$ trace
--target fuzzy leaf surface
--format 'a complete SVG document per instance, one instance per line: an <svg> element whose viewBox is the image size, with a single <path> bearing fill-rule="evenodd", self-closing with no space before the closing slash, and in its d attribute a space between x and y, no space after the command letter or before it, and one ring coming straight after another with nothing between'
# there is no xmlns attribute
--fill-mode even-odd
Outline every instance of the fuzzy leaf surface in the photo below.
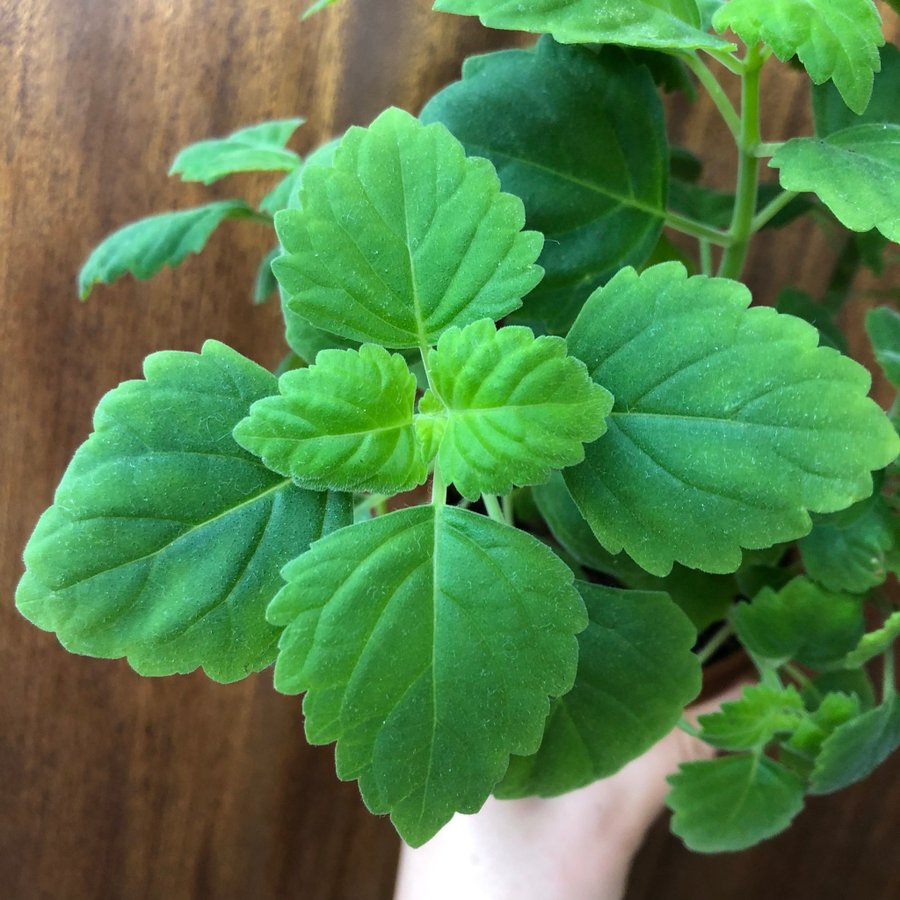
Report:
<svg viewBox="0 0 900 900"><path fill-rule="evenodd" d="M273 662L279 632L265 621L265 609L282 585L278 570L319 536L350 521L351 505L349 497L304 491L267 469L235 443L230 432L254 401L276 390L275 377L224 345L209 341L200 354L169 351L152 355L145 361L145 380L127 381L105 396L96 411L93 434L76 454L62 480L53 505L43 515L25 550L26 572L15 597L21 612L38 626L55 632L69 651L108 658L126 657L143 674L158 675L189 672L201 665L215 681L234 681Z"/></svg>
<svg viewBox="0 0 900 900"><path fill-rule="evenodd" d="M886 307L880 307L869 311L866 317L866 327L869 338L875 353L876 360L886 376L893 386L900 389L900 312Z"/></svg>
<svg viewBox="0 0 900 900"><path fill-rule="evenodd" d="M554 336L537 337L525 327L510 326L499 329L489 319L446 331L427 356L432 388L423 396L416 425L423 443L437 445L433 429L440 428L439 457L443 478L455 484L464 497L474 500L482 493L508 494L513 486L546 482L552 470L580 463L584 458L583 444L594 440L606 431L605 417L612 407L612 395L591 380L582 362L567 355L565 340Z"/></svg>
<svg viewBox="0 0 900 900"><path fill-rule="evenodd" d="M777 734L793 731L804 715L804 705L800 694L792 687L777 689L762 684L745 688L740 699L722 704L720 711L699 717L702 740L720 749L737 750L763 749Z"/></svg>
<svg viewBox="0 0 900 900"><path fill-rule="evenodd" d="M357 350L326 349L319 352L314 365L286 373L278 380L279 395L263 399L253 404L249 416L238 424L233 435L241 446L260 457L269 468L310 489L393 494L408 490L425 481L426 469L413 426L413 410L416 382L403 357L368 343Z"/></svg>
<svg viewBox="0 0 900 900"><path fill-rule="evenodd" d="M531 50L505 50L466 60L462 78L433 97L420 114L423 122L441 121L461 141L470 155L488 158L496 167L503 189L523 198L528 226L546 235L540 262L546 276L509 320L555 334L565 334L590 292L624 265L643 263L659 238L665 215L668 156L662 106L649 71L617 48L607 47L598 52L581 47L563 46L544 36Z"/></svg>
<svg viewBox="0 0 900 900"><path fill-rule="evenodd" d="M577 505L602 544L613 554L623 550L651 574L666 575L674 562L716 573L734 572L741 563L741 548L763 548L802 536L811 529L808 511L828 512L845 507L872 493L871 470L885 466L896 456L900 442L884 412L866 396L871 380L866 369L830 349L817 347L818 333L810 324L763 307L748 308L751 296L745 287L729 280L692 277L677 263L665 263L638 274L627 268L591 296L568 336L569 352L586 363L593 379L610 390L616 399L605 436L587 447L585 463L565 471L566 482Z"/></svg>
<svg viewBox="0 0 900 900"><path fill-rule="evenodd" d="M876 227L890 241L900 241L900 124L869 124L851 126L822 138L793 138L779 148L769 165L779 170L779 182L788 190L814 192L846 227L853 231L866 232Z"/></svg>
<svg viewBox="0 0 900 900"><path fill-rule="evenodd" d="M884 44L880 16L873 0L730 0L713 16L713 25L719 33L729 28L750 46L762 41L771 47L777 57L786 62L796 54L816 85L832 79L847 106L858 114L864 113L871 94L874 74L880 68L879 47Z"/></svg>
<svg viewBox="0 0 900 900"><path fill-rule="evenodd" d="M388 813L405 841L417 846L432 836L457 811L476 812L505 772L510 755L536 752L552 697L566 693L574 682L577 660L577 634L588 622L569 569L534 537L464 509L428 506L398 511L334 533L286 567L283 574L288 583L269 608L269 621L285 627L275 671L276 688L285 693L307 692L304 703L307 736L314 745L336 741L337 772L342 779L359 779L362 795L373 812Z"/></svg>
<svg viewBox="0 0 900 900"><path fill-rule="evenodd" d="M552 704L540 750L530 757L513 757L506 775L494 792L497 797L553 796L576 789L614 773L674 729L684 708L700 691L701 671L698 659L691 651L697 633L689 621L665 593L618 590L584 582L575 583L587 607L590 624L579 636L579 662L574 688Z"/></svg>
<svg viewBox="0 0 900 900"><path fill-rule="evenodd" d="M180 151L170 169L170 175L179 174L184 181L197 181L208 185L230 174L253 171L292 171L300 165L300 157L285 146L293 134L304 120L299 118L265 122L237 130L227 137L196 142Z"/></svg>
<svg viewBox="0 0 900 900"><path fill-rule="evenodd" d="M516 30L552 34L557 41L568 44L613 44L660 49L689 49L726 50L733 49L734 45L706 32L697 0L612 0L599 4L594 0L539 0L524 3L513 0L436 0L434 9L441 12L478 16L483 24L490 28Z"/></svg>
<svg viewBox="0 0 900 900"><path fill-rule="evenodd" d="M178 266L189 253L200 253L217 227L227 219L243 219L253 215L252 209L241 200L224 200L189 209L151 216L130 224L110 234L93 250L79 273L78 282L80 299L87 299L95 283L109 284L128 272L140 280L148 279L167 266Z"/></svg>
<svg viewBox="0 0 900 900"><path fill-rule="evenodd" d="M460 143L440 124L425 126L400 109L388 109L367 129L351 128L339 144L332 167L308 166L304 169L298 209L282 210L276 217L276 228L285 251L272 267L287 296L286 304L317 327L349 338L399 348L432 345L447 328L484 318L499 319L521 305L521 298L539 282L542 270L534 265L543 244L541 234L521 231L526 219L521 200L502 191L494 167L485 159L467 159Z"/></svg>

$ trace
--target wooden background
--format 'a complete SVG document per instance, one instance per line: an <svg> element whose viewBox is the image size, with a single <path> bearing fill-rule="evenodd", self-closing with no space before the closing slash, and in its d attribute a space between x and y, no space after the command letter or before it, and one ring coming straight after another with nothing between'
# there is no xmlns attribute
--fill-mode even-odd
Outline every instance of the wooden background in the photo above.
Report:
<svg viewBox="0 0 900 900"><path fill-rule="evenodd" d="M250 282L269 238L258 225L227 224L204 255L150 283L98 289L87 305L76 302L74 276L89 249L109 231L143 215L248 190L256 197L265 183L245 178L207 189L175 183L164 174L178 148L268 117L307 116L295 146L303 152L352 123L366 124L387 104L416 111L438 87L457 77L462 57L516 41L515 36L484 31L475 21L432 14L427 0L351 0L301 25L297 0L0 0L0 89L3 93L0 170L0 380L3 393L0 453L0 895L11 900L238 900L278 898L384 900L390 896L398 842L389 825L364 813L354 785L336 782L330 748L308 749L303 742L298 701L274 694L267 672L230 687L217 686L198 676L143 681L123 663L73 657L18 616L11 604L23 545L77 445L86 438L96 400L121 380L138 376L144 356L163 347L197 350L204 338L217 338L271 366L282 353L276 308L250 306ZM812 801L791 832L751 852L716 858L691 856L659 825L642 853L629 897L674 900L701 898L896 899L896 848L900 827L896 761L864 784L837 796ZM771 299L771 279L821 287L827 272L824 241L803 225L763 241L751 260L750 281L762 300ZM725 184L734 159L727 137L706 106L672 106L675 139L712 152L709 172ZM766 82L775 110L766 139L803 132L807 119L802 81L779 69Z"/></svg>

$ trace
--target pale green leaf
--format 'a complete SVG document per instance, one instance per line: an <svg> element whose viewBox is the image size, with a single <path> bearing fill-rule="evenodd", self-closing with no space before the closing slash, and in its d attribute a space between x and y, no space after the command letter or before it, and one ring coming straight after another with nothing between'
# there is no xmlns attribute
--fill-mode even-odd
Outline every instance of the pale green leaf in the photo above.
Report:
<svg viewBox="0 0 900 900"><path fill-rule="evenodd" d="M278 291L278 286L271 268L271 264L280 253L280 248L274 248L261 260L254 283L254 290L253 299L255 304L262 304L271 298Z"/></svg>
<svg viewBox="0 0 900 900"><path fill-rule="evenodd" d="M878 48L884 44L880 16L873 0L730 0L713 16L713 26L720 32L729 28L750 46L761 41L769 45L780 60L785 61L796 55L816 85L832 79L849 108L859 114L866 109L872 89L873 75L880 67Z"/></svg>
<svg viewBox="0 0 900 900"><path fill-rule="evenodd" d="M407 490L425 481L426 469L412 423L416 383L403 357L370 343L357 350L326 349L319 352L314 365L283 374L278 383L279 395L258 400L233 432L239 445L260 457L271 470L292 478L298 485L312 489L393 494Z"/></svg>
<svg viewBox="0 0 900 900"><path fill-rule="evenodd" d="M591 380L582 362L567 355L565 340L555 336L537 337L525 327L510 326L499 329L489 320L478 321L463 329L453 328L445 332L427 358L431 387L422 400L416 425L424 443L437 444L434 440L435 423L441 428L439 459L443 477L469 499L475 500L483 493L506 494L515 486L546 482L551 470L573 465L584 459L583 443L593 441L606 431L605 418L613 404L610 394Z"/></svg>
<svg viewBox="0 0 900 900"><path fill-rule="evenodd" d="M80 299L86 299L96 283L109 284L128 272L143 281L156 274L165 266L177 266L189 253L199 253L220 223L227 219L243 219L254 215L252 209L241 200L224 200L185 210L155 215L130 224L112 233L93 250L81 270L78 281Z"/></svg>
<svg viewBox="0 0 900 900"><path fill-rule="evenodd" d="M609 43L660 49L682 49L731 50L734 45L706 32L697 0L608 0L600 4L593 0L531 0L527 3L516 0L435 0L434 9L441 12L478 16L483 24L491 28L527 31L552 34L558 42L570 44ZM704 0L705 8L710 0Z"/></svg>
<svg viewBox="0 0 900 900"><path fill-rule="evenodd" d="M681 264L667 262L638 274L628 268L592 295L568 336L569 352L585 362L594 380L612 392L616 401L604 436L586 448L586 462L564 472L571 494L602 544L613 553L623 550L652 574L665 575L674 562L720 574L738 569L742 548L763 548L799 537L811 530L808 511L830 512L847 506L873 492L870 471L887 465L897 454L900 442L884 412L866 396L871 378L863 367L828 348L817 348L818 334L811 325L761 306L748 309L751 295L743 285L723 279L690 278Z"/></svg>
<svg viewBox="0 0 900 900"><path fill-rule="evenodd" d="M784 830L803 807L804 788L801 780L782 766L762 755L734 755L711 760L683 764L678 772L667 779L672 787L666 802L674 813L671 829L691 850L707 853L727 852L745 849Z"/></svg>
<svg viewBox="0 0 900 900"><path fill-rule="evenodd" d="M900 390L900 312L886 307L880 307L869 311L866 317L866 328L875 354L876 360L890 382Z"/></svg>
<svg viewBox="0 0 900 900"><path fill-rule="evenodd" d="M388 109L367 129L351 128L338 146L332 168L313 166L304 169L298 209L283 210L276 217L276 226L285 252L272 267L285 292L287 306L317 327L349 338L403 348L433 343L452 325L463 326L482 318L499 319L520 305L521 299L540 279L541 269L533 264L541 250L542 236L521 230L525 219L521 199L502 192L493 166L485 159L466 159L462 145L440 124L425 126L400 109Z"/></svg>
<svg viewBox="0 0 900 900"><path fill-rule="evenodd" d="M210 184L230 174L252 171L291 171L300 165L300 157L285 145L304 120L300 118L270 121L240 129L223 138L206 140L190 145L178 153L168 174L179 174L184 181L197 181Z"/></svg>
<svg viewBox="0 0 900 900"><path fill-rule="evenodd" d="M798 576L777 592L766 587L748 604L739 604L732 614L740 641L755 655L777 666L794 659L813 667L821 667L840 662L846 653L856 647L864 632L863 601L857 596L829 592L803 576Z"/></svg>
<svg viewBox="0 0 900 900"><path fill-rule="evenodd" d="M649 748L676 726L685 705L697 695L701 686L700 663L691 650L697 634L685 616L664 593L618 590L580 581L576 586L584 599L591 623L579 636L579 660L574 689L552 704L540 750L530 757L513 757L507 775L493 793L504 799L529 795L552 796L573 790L612 774Z"/></svg>
<svg viewBox="0 0 900 900"><path fill-rule="evenodd" d="M292 207L292 199L298 191L302 178L304 166L299 164L287 175L268 193L262 199L259 204L260 209L272 216L282 209Z"/></svg>
<svg viewBox="0 0 900 900"><path fill-rule="evenodd" d="M624 265L641 265L655 245L665 218L667 170L666 137L661 103L647 69L629 59L620 49L608 47L599 51L559 45L546 36L533 49L500 51L466 60L462 79L437 94L420 113L423 122L440 121L462 142L469 154L488 158L497 168L502 187L523 199L527 225L545 234L545 247L539 261L546 275L510 320L542 330L564 335L589 293Z"/></svg>
<svg viewBox="0 0 900 900"><path fill-rule="evenodd" d="M699 717L702 740L720 749L739 750L763 749L777 735L793 731L804 716L804 706L800 694L792 687L782 689L760 684L745 688L739 700L723 703L720 711Z"/></svg>
<svg viewBox="0 0 900 900"><path fill-rule="evenodd" d="M283 570L287 585L269 607L269 620L285 627L275 671L276 688L287 693L307 692L304 704L307 736L314 745L336 741L337 772L342 779L359 779L364 799L373 811L390 814L405 841L417 846L429 838L456 812L476 812L507 768L510 754L530 754L538 749L551 697L570 690L577 666L577 633L587 625L584 605L572 585L572 573L547 547L525 533L456 507L423 506L396 512L352 526L324 539Z"/></svg>
<svg viewBox="0 0 900 900"><path fill-rule="evenodd" d="M858 646L847 655L843 661L843 665L847 668L854 668L861 667L877 656L888 651L900 635L900 611L895 611L888 616L882 627L863 636Z"/></svg>
<svg viewBox="0 0 900 900"><path fill-rule="evenodd" d="M154 354L145 361L145 380L126 382L105 396L96 411L94 433L75 455L57 491L54 505L43 515L25 551L26 573L16 595L20 611L38 626L56 632L62 644L74 652L109 658L124 657L141 673L157 675L188 672L200 666L216 681L234 681L273 662L279 632L264 620L266 606L282 585L279 569L321 535L350 521L351 507L348 496L305 492L267 469L235 443L230 432L254 401L276 390L275 377L225 346L210 340L199 354L170 351Z"/></svg>
<svg viewBox="0 0 900 900"><path fill-rule="evenodd" d="M822 138L795 138L782 145L768 164L779 169L780 184L788 190L814 192L846 227L853 231L866 232L876 227L889 240L900 241L900 124L864 124L847 128Z"/></svg>

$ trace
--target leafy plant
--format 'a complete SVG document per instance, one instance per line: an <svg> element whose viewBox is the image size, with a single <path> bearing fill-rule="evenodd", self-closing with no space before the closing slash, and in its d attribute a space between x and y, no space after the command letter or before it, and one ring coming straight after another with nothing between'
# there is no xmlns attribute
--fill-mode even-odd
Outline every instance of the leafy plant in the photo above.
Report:
<svg viewBox="0 0 900 900"><path fill-rule="evenodd" d="M286 146L302 119L263 123L182 150L171 172L204 184L244 171L278 171L282 178L255 207L240 198L150 217L112 234L90 255L78 279L81 296L127 273L143 279L200 251L222 220L247 219L275 229L279 245L262 262L253 293L259 303L280 292L290 353L276 376L215 341L197 353L161 352L146 359L143 380L125 382L100 401L91 436L77 453L27 546L17 608L74 652L127 660L139 672L160 676L197 669L225 683L275 664L275 687L303 698L307 738L336 745L338 776L358 780L364 801L417 846L458 812L475 812L488 796L557 795L611 774L674 728L701 687L701 668L728 639L743 646L759 670L759 683L700 722L698 735L727 755L687 765L672 778L673 831L699 851L739 850L786 828L809 793L827 793L863 778L900 744L900 709L892 667L900 617L886 580L900 569L896 460L900 419L869 400L870 375L847 355L836 317L861 264L883 270L900 235L900 52L885 43L872 0L642 0L638 2L439 0L435 8L542 35L532 47L478 56L415 117L395 108L302 159ZM787 290L774 308L756 307L739 280L753 235L801 214L851 232L823 299ZM658 84L708 91L736 141L738 169L734 196L700 185L700 160L668 143ZM771 56L797 60L810 74L817 133L774 144L763 141L759 74ZM900 387L900 313L883 306L867 318L875 355L888 380ZM759 184L762 158L778 171L781 187ZM878 658L884 673L877 699L865 667ZM736 111L719 78L740 82L742 107Z"/></svg>

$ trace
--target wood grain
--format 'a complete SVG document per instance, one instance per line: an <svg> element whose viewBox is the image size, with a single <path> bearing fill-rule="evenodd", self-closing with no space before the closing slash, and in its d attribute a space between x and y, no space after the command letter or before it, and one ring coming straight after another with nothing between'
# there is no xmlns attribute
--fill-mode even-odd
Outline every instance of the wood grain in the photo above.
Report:
<svg viewBox="0 0 900 900"><path fill-rule="evenodd" d="M73 452L90 431L91 412L100 396L125 378L136 377L146 354L162 348L198 349L204 338L218 338L268 366L282 353L277 310L248 302L253 272L271 237L247 222L227 225L203 255L145 285L129 281L97 291L86 305L75 300L74 275L89 249L110 230L142 215L248 191L254 199L268 182L235 178L209 189L175 183L165 173L176 151L187 143L269 117L307 116L295 145L302 152L353 123L366 123L391 103L415 111L441 85L457 77L462 57L521 40L513 35L486 32L476 22L430 13L427 0L351 0L300 25L294 0L248 4L227 0L19 0L0 4L0 65L4 115L0 131L0 368L5 426L0 435L0 819L0 894L13 900L144 900L279 898L385 900L391 895L397 843L389 824L365 814L354 786L335 781L331 749L305 747L297 700L275 696L266 673L229 687L216 686L198 675L161 680L141 680L125 664L70 656L54 640L22 621L11 605L22 548ZM865 784L838 796L815 801L789 834L750 853L712 859L692 857L659 828L646 846L630 898L758 898L765 889L793 899L861 896L873 900L896 895L890 866L897 835L896 763ZM771 239L754 252L749 280L765 300L773 278L820 286L824 271L822 242L802 225ZM709 107L672 107L676 139L690 146L728 146ZM766 85L776 100L778 134L794 133L803 116L800 80L781 72ZM733 160L725 152L710 159L712 177L725 183Z"/></svg>

